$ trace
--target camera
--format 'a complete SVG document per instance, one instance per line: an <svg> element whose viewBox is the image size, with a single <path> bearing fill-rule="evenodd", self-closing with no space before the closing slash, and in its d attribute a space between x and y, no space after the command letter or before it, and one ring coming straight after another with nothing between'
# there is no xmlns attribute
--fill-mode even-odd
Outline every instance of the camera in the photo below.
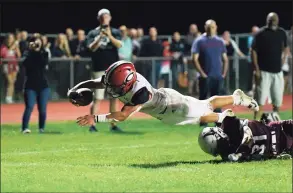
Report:
<svg viewBox="0 0 293 193"><path fill-rule="evenodd" d="M30 39L32 40L29 41L29 45L30 44L32 49L40 49L42 45L43 44L39 41L36 41L39 39L34 37Z"/></svg>

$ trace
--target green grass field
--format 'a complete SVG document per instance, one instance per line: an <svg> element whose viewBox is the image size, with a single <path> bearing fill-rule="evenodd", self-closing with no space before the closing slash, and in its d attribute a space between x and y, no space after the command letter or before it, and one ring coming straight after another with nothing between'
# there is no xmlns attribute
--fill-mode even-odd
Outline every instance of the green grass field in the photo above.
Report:
<svg viewBox="0 0 293 193"><path fill-rule="evenodd" d="M78 127L74 121L54 123L47 123L47 133L39 135L36 131L36 125L32 125L33 134L24 135L19 132L20 125L2 125L1 156L1 192L114 192L239 192L292 192L292 160L273 160L262 162L236 163L220 163L218 158L214 158L201 151L197 144L197 138L200 128L192 126L183 126L171 127L154 120L138 120L121 123L121 127L127 132L123 134L113 134L108 131L108 125L104 124L97 125L102 129L97 133L89 133L87 128ZM292 117L291 112L280 113L285 120Z"/></svg>

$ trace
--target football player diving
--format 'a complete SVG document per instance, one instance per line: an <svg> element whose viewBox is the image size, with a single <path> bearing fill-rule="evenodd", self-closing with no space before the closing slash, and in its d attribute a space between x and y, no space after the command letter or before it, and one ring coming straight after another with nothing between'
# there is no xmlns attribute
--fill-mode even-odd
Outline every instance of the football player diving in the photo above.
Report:
<svg viewBox="0 0 293 193"><path fill-rule="evenodd" d="M221 125L221 128L217 127L205 127L199 135L198 141L201 149L205 152L211 155L216 156L220 155L223 160L228 161L241 161L258 160L278 158L283 159L291 159L293 150L293 120L273 121L266 124L265 121L259 121L244 119L240 119L235 116L231 110L224 119Z"/></svg>
<svg viewBox="0 0 293 193"><path fill-rule="evenodd" d="M77 118L77 122L80 126L93 125L100 122L116 122L125 120L136 112L140 111L158 119L165 123L175 125L198 124L199 122L208 123L222 122L226 115L227 111L220 113L213 113L214 109L224 107L228 105L237 105L244 106L255 111L259 109L257 102L252 98L247 96L239 89L234 91L233 95L225 96L214 96L206 100L199 100L189 96L185 96L174 90L169 88L164 88L154 89L151 85L141 74L137 73L133 63L126 61L118 61L113 64L106 70L104 75L97 79L85 81L78 84L68 91L68 96L71 103L77 106L84 106L90 104L91 100L91 91L88 89L94 89L105 88L106 92L115 98L118 98L124 105L121 111L107 114L91 115L87 115ZM87 95L89 99L85 99Z"/></svg>

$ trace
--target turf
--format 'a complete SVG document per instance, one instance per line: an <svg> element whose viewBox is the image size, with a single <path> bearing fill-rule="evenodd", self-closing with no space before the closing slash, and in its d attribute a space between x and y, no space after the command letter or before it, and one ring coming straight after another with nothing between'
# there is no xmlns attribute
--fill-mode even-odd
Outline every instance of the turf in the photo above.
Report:
<svg viewBox="0 0 293 193"><path fill-rule="evenodd" d="M101 130L97 133L89 133L87 128L78 127L74 121L54 123L47 123L47 133L41 134L36 133L36 125L32 125L33 134L24 135L19 132L19 125L2 125L1 156L1 192L8 192L144 192L292 192L292 164L290 160L273 160L261 162L237 163L223 163L201 151L197 144L197 138L200 128L196 126L180 126L176 127L165 125L155 120L138 120L125 122L120 125L126 132L122 134L113 134L108 131L108 125L104 124L97 125ZM280 114L285 120L292 117L291 111Z"/></svg>

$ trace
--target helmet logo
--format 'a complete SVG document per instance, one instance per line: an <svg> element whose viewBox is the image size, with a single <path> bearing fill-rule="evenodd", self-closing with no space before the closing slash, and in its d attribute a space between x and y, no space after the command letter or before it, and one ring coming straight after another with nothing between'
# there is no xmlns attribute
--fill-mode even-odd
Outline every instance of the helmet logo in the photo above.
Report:
<svg viewBox="0 0 293 193"><path fill-rule="evenodd" d="M133 72L132 74L131 72L126 78L126 82L128 82L132 80L134 76Z"/></svg>

